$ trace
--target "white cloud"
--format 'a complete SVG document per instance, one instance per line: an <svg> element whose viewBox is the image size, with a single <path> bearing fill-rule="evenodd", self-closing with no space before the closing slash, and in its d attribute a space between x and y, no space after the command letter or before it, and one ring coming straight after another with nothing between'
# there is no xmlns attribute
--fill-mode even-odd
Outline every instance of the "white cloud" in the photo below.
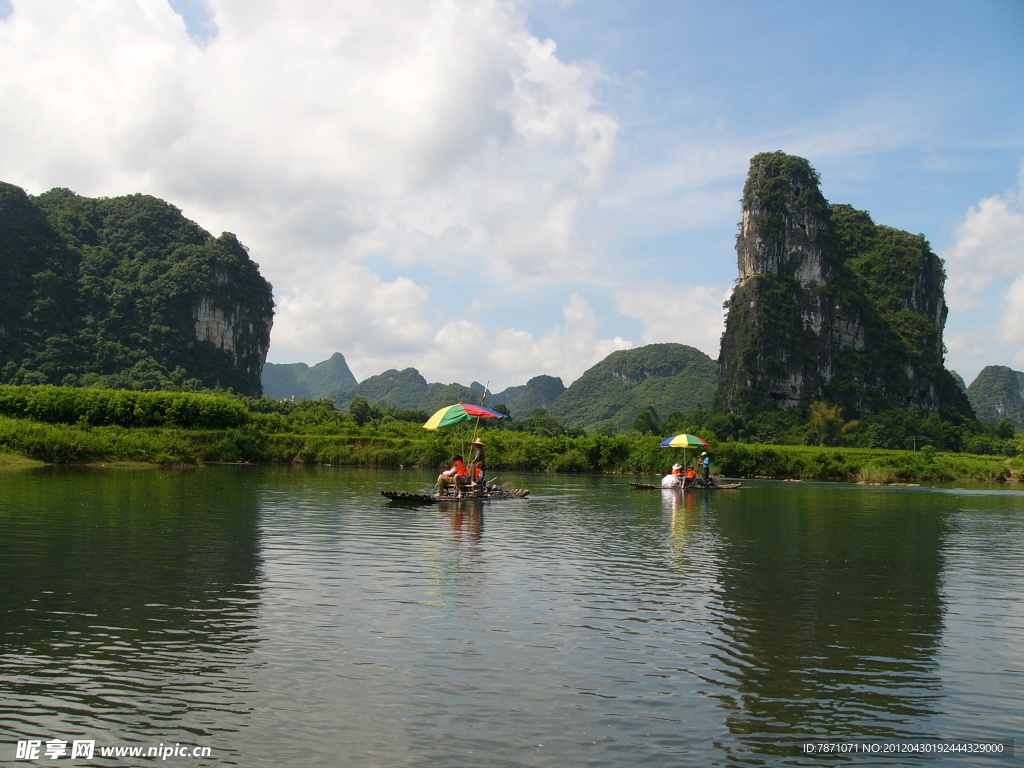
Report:
<svg viewBox="0 0 1024 768"><path fill-rule="evenodd" d="M290 291L278 293L277 308L272 343L287 350L286 356L293 360L317 362L329 356L324 350L342 350L358 378L364 378L392 366L384 361L413 359L432 343L433 330L427 319L431 290L403 277L388 282L364 265L338 262L330 266L322 265L315 276L302 275Z"/></svg>
<svg viewBox="0 0 1024 768"><path fill-rule="evenodd" d="M972 206L955 231L955 244L943 253L949 276L949 303L952 310L967 310L982 304L985 300L982 294L992 284L1024 274L1024 175L1022 175L1020 189L984 199L976 206Z"/></svg>
<svg viewBox="0 0 1024 768"><path fill-rule="evenodd" d="M671 342L686 344L701 350L714 359L718 358L721 337L725 322L723 304L732 292L701 285L682 285L661 281L652 287L634 287L621 289L616 294L617 309L621 314L635 318L643 324L643 344Z"/></svg>
<svg viewBox="0 0 1024 768"><path fill-rule="evenodd" d="M955 230L955 243L941 254L945 261L948 275L947 294L950 310L946 343L950 368L967 372L966 379L969 383L974 373L988 364L1024 366L1024 172L1017 190L986 198L970 208Z"/></svg>
<svg viewBox="0 0 1024 768"><path fill-rule="evenodd" d="M634 347L632 342L621 337L601 338L598 333L599 318L588 302L579 294L571 294L563 307L563 323L552 327L540 335L510 328L489 330L479 323L462 320L447 324L438 331L434 344L420 359L418 368L429 381L460 381L464 383L487 376L494 391L516 384L523 384L534 376L545 374L560 377L567 387L586 370L614 351Z"/></svg>
<svg viewBox="0 0 1024 768"><path fill-rule="evenodd" d="M0 67L17 77L4 77L0 89L5 112L0 124L0 143L8 180L34 187L58 180L63 186L90 185L94 192L105 192L123 185L138 185L145 180L156 153L180 137L190 121L190 106L182 73L196 60L181 18L163 3L121 2L90 3L37 0L13 3L14 11L0 26Z"/></svg>
<svg viewBox="0 0 1024 768"><path fill-rule="evenodd" d="M361 377L394 365L453 359L445 350L455 323L444 300L453 280L468 274L484 275L508 297L539 282L577 274L600 245L580 232L580 213L590 209L614 159L619 123L598 106L593 91L602 76L596 67L559 60L554 43L533 37L517 4L503 0L353 0L343 3L273 0L207 0L203 40L196 41L168 2L153 0L13 0L13 14L0 21L0 68L19 75L0 79L0 164L7 180L36 193L61 185L85 195L153 194L165 198L215 235L226 229L238 234L275 288L277 304L271 359L315 362L341 350ZM577 375L602 345L595 338L580 338L578 321L562 327L486 331L492 345L515 347L515 360L496 354L507 371Z"/></svg>
<svg viewBox="0 0 1024 768"><path fill-rule="evenodd" d="M1016 279L1007 292L1006 297L1006 310L1000 325L1000 338L1002 342L1009 346L1012 352L1012 364L1016 370L1024 370L1024 274Z"/></svg>

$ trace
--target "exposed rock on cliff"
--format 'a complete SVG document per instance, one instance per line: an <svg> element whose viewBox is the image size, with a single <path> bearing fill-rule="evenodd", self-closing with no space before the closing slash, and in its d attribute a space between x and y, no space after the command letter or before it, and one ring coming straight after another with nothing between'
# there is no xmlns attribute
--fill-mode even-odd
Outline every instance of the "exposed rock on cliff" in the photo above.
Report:
<svg viewBox="0 0 1024 768"><path fill-rule="evenodd" d="M869 215L848 206L830 206L820 192L818 175L806 160L776 152L754 156L744 190L742 222L737 244L739 278L728 306L728 316L719 359L718 403L736 414L791 407L821 400L842 405L856 413L917 406L923 414L970 414L970 406L943 365L942 334L946 316L943 267L923 237L874 224Z"/></svg>

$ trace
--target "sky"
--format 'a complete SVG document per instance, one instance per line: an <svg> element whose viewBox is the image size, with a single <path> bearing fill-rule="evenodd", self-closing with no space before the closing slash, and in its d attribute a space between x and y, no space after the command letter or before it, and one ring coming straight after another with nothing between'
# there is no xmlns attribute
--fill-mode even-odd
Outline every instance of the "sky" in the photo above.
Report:
<svg viewBox="0 0 1024 768"><path fill-rule="evenodd" d="M494 392L544 373L570 383L612 351L663 342L686 343L717 359L726 301L737 277L735 245L742 189L751 156L776 149L805 158L819 171L824 197L868 211L877 223L924 235L946 263L946 363L969 383L986 364L1024 369L1024 2L1017 0L718 1L533 0L0 0L0 179L36 194L61 186L90 197L145 193L167 200L213 235L235 232L274 289L276 307L269 362L315 364L341 351L357 379L412 365L431 382L489 383Z"/></svg>

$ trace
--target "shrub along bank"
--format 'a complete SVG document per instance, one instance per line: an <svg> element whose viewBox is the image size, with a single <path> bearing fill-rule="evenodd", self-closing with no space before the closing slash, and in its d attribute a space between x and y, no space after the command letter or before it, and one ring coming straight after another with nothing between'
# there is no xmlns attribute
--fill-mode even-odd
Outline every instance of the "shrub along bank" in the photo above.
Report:
<svg viewBox="0 0 1024 768"><path fill-rule="evenodd" d="M222 461L348 465L444 467L453 453L468 451L473 427L434 432L422 430L422 420L404 420L385 415L363 425L323 400L289 405L224 395L100 390L48 387L0 387L0 452L49 463L130 462L181 464ZM938 452L930 446L918 451L852 448L765 445L727 442L712 445L713 471L732 477L788 478L880 483L998 481L1019 477L1024 467L1021 456L1009 460L1004 457ZM482 427L490 472L516 471L663 474L683 452L659 448L659 438L638 433L544 436L522 431Z"/></svg>

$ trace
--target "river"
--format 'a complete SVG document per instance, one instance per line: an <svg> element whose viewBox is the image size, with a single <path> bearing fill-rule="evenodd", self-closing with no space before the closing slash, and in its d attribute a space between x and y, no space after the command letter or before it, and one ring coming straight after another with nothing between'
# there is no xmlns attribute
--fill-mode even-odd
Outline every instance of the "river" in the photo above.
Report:
<svg viewBox="0 0 1024 768"><path fill-rule="evenodd" d="M0 765L419 766L568 766L1020 765L1024 714L1024 492L1003 489L891 488L746 480L740 490L686 493L632 490L622 476L510 475L500 478L531 489L531 498L449 508L391 506L381 489L423 491L433 483L423 471L226 465L179 470L92 468L0 471ZM143 750L141 758L107 756L100 749ZM891 750L936 749L926 756Z"/></svg>

